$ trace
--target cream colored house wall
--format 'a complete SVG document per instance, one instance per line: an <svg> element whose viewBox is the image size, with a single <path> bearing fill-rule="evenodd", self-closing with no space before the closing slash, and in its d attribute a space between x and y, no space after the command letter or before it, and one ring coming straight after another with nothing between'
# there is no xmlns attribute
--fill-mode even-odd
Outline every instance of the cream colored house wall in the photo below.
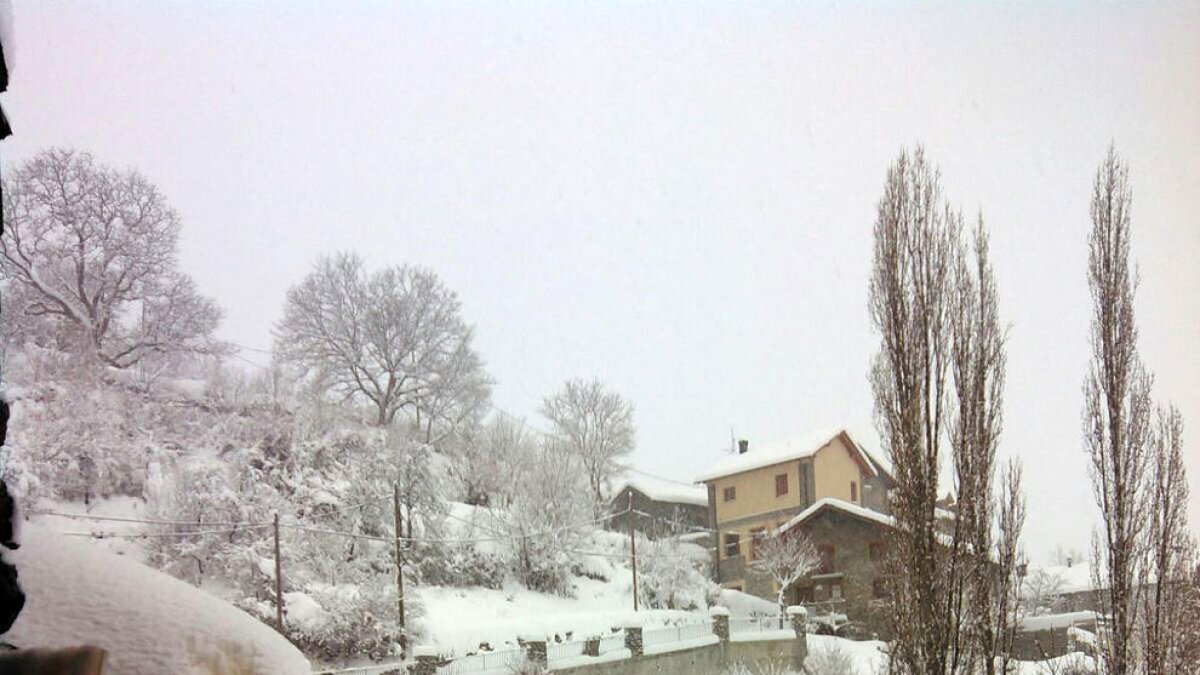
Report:
<svg viewBox="0 0 1200 675"><path fill-rule="evenodd" d="M858 504L862 504L862 492L863 476L861 466L852 455L850 450L841 437L837 437L814 455L814 470L816 487L814 501L827 497L831 497ZM857 495L851 500L851 482L855 483Z"/></svg>
<svg viewBox="0 0 1200 675"><path fill-rule="evenodd" d="M782 463L718 479L715 481L716 519L720 523L787 508L799 506L800 498L798 461L793 460ZM777 497L775 493L775 477L780 474L788 474L788 493ZM735 500L730 502L724 502L724 489L733 486L737 494Z"/></svg>
<svg viewBox="0 0 1200 675"><path fill-rule="evenodd" d="M751 533L758 527L773 528L783 524L790 516L777 514L779 510L800 508L799 459L789 461L717 479L711 483L715 486L715 517L721 534L720 559L726 559L723 543L725 534L736 533L740 535L740 554L749 561ZM840 435L812 456L815 491L812 500L831 497L858 504L862 503L863 476L861 467ZM775 496L775 476L784 473L788 474L788 493L781 496ZM724 489L731 486L736 488L736 499L731 502L724 502ZM851 481L856 484L857 498L851 501ZM740 521L736 527L726 527L722 524L735 520ZM735 585L740 580L727 580Z"/></svg>

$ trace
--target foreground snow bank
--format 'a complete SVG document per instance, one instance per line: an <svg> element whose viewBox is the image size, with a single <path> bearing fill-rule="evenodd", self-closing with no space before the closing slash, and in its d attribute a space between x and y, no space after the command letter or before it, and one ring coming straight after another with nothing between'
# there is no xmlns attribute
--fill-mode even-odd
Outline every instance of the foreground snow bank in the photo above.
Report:
<svg viewBox="0 0 1200 675"><path fill-rule="evenodd" d="M238 609L196 588L138 563L30 524L24 529L21 548L5 556L18 567L20 583L27 596L26 607L4 640L20 647L64 647L91 643L109 651L105 675L297 675L312 671L304 656L276 632Z"/></svg>

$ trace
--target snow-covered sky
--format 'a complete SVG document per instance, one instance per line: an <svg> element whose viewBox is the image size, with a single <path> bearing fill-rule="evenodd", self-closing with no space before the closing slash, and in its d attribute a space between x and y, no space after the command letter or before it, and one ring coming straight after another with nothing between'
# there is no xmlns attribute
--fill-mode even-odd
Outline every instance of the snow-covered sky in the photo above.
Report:
<svg viewBox="0 0 1200 675"><path fill-rule="evenodd" d="M730 429L753 444L842 423L876 448L866 368L877 345L865 309L872 223L886 168L903 145L922 142L943 172L946 195L989 221L1005 317L1011 325L1004 453L1024 458L1030 510L1026 539L1036 561L1057 544L1085 549L1095 515L1080 439L1081 384L1088 355L1089 302L1084 271L1090 181L1111 139L1131 162L1136 252L1143 279L1138 301L1143 357L1157 376L1155 396L1178 403L1185 416L1193 491L1192 522L1200 525L1200 83L1200 6L1193 3L699 3L69 2L16 0L16 68L3 104L17 135L0 145L6 165L50 144L87 148L108 164L137 167L162 188L184 217L181 263L227 311L222 336L250 348L268 349L285 290L324 252L358 250L373 264L414 263L432 267L459 293L497 386L495 401L513 414L534 416L539 399L571 375L597 375L637 402L639 467L682 480L696 475L730 445Z"/></svg>

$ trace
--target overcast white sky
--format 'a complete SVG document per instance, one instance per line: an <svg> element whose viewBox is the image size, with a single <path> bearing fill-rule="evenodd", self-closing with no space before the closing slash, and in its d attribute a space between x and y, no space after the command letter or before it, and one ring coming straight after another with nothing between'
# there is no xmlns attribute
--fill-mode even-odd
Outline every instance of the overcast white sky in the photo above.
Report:
<svg viewBox="0 0 1200 675"><path fill-rule="evenodd" d="M571 375L600 376L637 403L639 468L688 480L729 446L730 428L755 443L842 423L877 450L866 371L878 343L865 310L874 212L887 166L903 145L922 142L943 173L946 193L970 214L981 208L991 228L1004 317L1011 325L1004 453L1024 458L1030 511L1026 542L1036 562L1057 544L1084 549L1096 516L1079 435L1090 307L1084 269L1091 178L1111 139L1130 162L1134 188L1135 253L1143 273L1138 308L1143 358L1156 376L1155 397L1175 401L1185 414L1194 524L1200 524L1200 63L1200 5L959 4L582 3L64 2L16 0L16 67L3 104L16 133L0 147L6 166L50 144L89 149L107 164L137 167L162 188L183 216L182 265L227 311L221 337L266 349L286 291L321 254L341 249L360 252L373 264L413 263L432 267L459 293L497 386L494 401L513 414L534 416L539 399Z"/></svg>

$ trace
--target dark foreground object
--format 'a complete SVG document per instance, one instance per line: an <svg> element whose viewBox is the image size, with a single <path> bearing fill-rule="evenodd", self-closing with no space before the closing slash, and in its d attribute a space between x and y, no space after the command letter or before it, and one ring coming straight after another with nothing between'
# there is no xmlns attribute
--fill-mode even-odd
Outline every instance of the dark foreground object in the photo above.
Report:
<svg viewBox="0 0 1200 675"><path fill-rule="evenodd" d="M91 646L73 648L55 650L41 649L19 650L0 652L0 675L101 675L107 652L100 648Z"/></svg>

